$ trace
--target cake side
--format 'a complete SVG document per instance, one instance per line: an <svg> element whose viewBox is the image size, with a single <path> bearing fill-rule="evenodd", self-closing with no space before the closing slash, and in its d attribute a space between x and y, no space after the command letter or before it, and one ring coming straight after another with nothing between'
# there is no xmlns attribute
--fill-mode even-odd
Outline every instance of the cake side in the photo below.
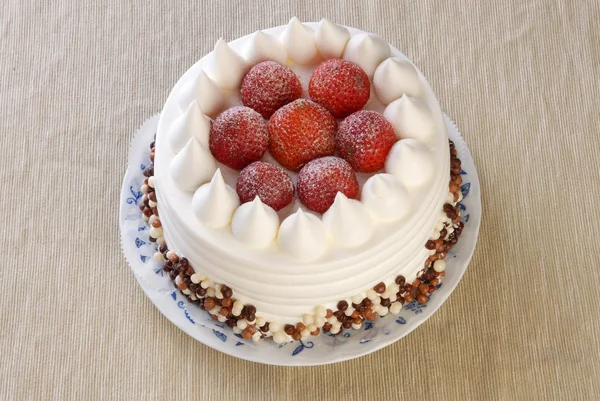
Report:
<svg viewBox="0 0 600 401"><path fill-rule="evenodd" d="M153 256L156 261L164 261L163 268L175 285L190 301L209 313L214 320L225 323L244 338L256 341L266 337L271 337L278 343L319 335L321 331L333 334L339 334L345 329L360 329L365 321L371 321L388 313L397 314L405 303L417 302L426 303L432 293L436 291L445 274L445 258L448 252L458 241L464 226L460 221L461 181L461 164L451 141L450 144L451 161L450 168L449 198L442 209L446 222L439 225L443 228L424 244L430 255L425 261L424 266L414 281L407 281L403 275L396 276L393 281L388 283L380 282L364 293L358 294L347 300L342 299L329 309L320 304L312 312L303 314L297 322L287 324L269 320L253 305L241 302L232 289L225 285L214 282L196 271L190 264L188 259L169 249L158 231L162 227L157 208L153 164L144 173L146 178L141 189L144 194L140 206L144 218L151 224L150 241L158 243L157 253ZM154 158L154 141L151 145L151 162Z"/></svg>

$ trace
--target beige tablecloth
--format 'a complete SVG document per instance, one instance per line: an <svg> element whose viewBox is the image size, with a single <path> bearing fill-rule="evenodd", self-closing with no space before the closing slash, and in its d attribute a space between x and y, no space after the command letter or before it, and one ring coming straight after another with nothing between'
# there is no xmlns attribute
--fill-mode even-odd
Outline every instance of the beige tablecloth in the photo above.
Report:
<svg viewBox="0 0 600 401"><path fill-rule="evenodd" d="M0 201L0 241L3 251L0 273L0 399L228 399L283 400L316 398L336 400L411 399L598 399L600 395L600 266L600 188L600 3L596 1L351 1L149 1L3 0L0 4ZM404 51L422 70L439 96L443 109L457 122L474 155L482 183L484 220L476 253L462 282L446 304L432 318L405 339L367 357L330 366L305 368L280 368L241 361L219 353L191 339L164 318L143 294L119 251L118 200L129 141L136 127L147 117L159 111L174 83L188 67L210 50L220 35L228 41L262 28L283 24L295 15L306 21L327 18L379 34Z"/></svg>

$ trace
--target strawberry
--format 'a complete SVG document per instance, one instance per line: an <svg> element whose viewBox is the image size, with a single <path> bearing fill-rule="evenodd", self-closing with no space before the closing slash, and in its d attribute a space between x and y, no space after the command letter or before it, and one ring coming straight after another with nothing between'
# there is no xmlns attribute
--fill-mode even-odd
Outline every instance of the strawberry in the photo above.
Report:
<svg viewBox="0 0 600 401"><path fill-rule="evenodd" d="M317 67L310 78L308 89L309 93L311 99L326 108L334 117L343 118L360 109L366 104L370 96L370 84L367 74L357 65L351 62L339 59L332 59L324 62Z"/></svg>
<svg viewBox="0 0 600 401"><path fill-rule="evenodd" d="M278 211L291 203L294 197L294 187L291 179L287 173L280 167L266 162L256 161L244 168L239 174L236 185L236 191L242 204L254 200L257 195L263 203Z"/></svg>
<svg viewBox="0 0 600 401"><path fill-rule="evenodd" d="M349 116L341 122L336 137L336 148L340 156L349 162L354 169L361 172L374 172L384 167L385 161L388 153L397 140L392 126L385 117L376 112L368 110L361 110Z"/></svg>
<svg viewBox="0 0 600 401"><path fill-rule="evenodd" d="M299 171L297 182L297 190L300 201L308 208L316 212L323 213L328 210L333 203L338 192L341 192L349 198L356 198L359 190L359 185L356 176L349 163L339 157L329 156L310 161Z"/></svg>
<svg viewBox="0 0 600 401"><path fill-rule="evenodd" d="M269 149L272 156L284 167L293 171L297 171L306 163L316 158L334 154L335 148L335 133L337 125L335 120L325 108L311 101L304 99L298 99L276 111L268 122L269 138Z"/></svg>
<svg viewBox="0 0 600 401"><path fill-rule="evenodd" d="M268 129L265 121L259 113L247 107L241 106L237 106L226 110L215 119L210 130L209 144L210 150L215 158L224 165L237 170L244 168L249 164L262 158L268 147Z"/></svg>
<svg viewBox="0 0 600 401"><path fill-rule="evenodd" d="M241 88L241 99L244 105L250 107L258 112L266 119L270 118L273 113L281 107L301 97L302 93L302 86L297 76L287 67L272 61L264 61L254 66L244 77Z"/></svg>

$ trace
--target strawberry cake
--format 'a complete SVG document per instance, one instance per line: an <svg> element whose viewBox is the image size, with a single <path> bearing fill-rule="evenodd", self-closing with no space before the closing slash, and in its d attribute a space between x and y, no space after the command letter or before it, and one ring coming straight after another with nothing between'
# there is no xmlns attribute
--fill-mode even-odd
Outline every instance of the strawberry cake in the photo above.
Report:
<svg viewBox="0 0 600 401"><path fill-rule="evenodd" d="M176 287L193 303L247 339L271 338L279 344L325 333L336 335L347 329L360 329L365 322L399 311L406 302L426 303L444 276L446 253L458 240L463 228L459 215L461 164L447 135L444 117L433 91L419 70L400 52L378 36L323 20L318 23L303 23L294 17L287 25L260 31L228 43L221 39L210 52L187 71L172 90L162 112L155 140L151 145L151 167L145 171L141 209L150 226L150 239L158 245L154 260L161 262Z"/></svg>

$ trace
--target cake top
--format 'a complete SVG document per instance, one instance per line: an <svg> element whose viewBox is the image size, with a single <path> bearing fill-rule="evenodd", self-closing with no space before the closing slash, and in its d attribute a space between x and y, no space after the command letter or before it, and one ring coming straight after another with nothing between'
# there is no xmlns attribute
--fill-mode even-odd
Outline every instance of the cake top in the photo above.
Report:
<svg viewBox="0 0 600 401"><path fill-rule="evenodd" d="M259 32L229 44L220 39L213 50L182 78L168 101L179 106L168 116L169 175L162 180L171 180L183 203L190 202L193 216L203 229L221 239L229 236L247 249L285 255L291 260L302 262L326 259L328 254L380 243L394 233L409 233L416 216L423 220L422 212L429 209L447 172L446 136L439 107L427 83L415 67L399 52L378 36L324 21L304 24L294 17L287 26Z"/></svg>

